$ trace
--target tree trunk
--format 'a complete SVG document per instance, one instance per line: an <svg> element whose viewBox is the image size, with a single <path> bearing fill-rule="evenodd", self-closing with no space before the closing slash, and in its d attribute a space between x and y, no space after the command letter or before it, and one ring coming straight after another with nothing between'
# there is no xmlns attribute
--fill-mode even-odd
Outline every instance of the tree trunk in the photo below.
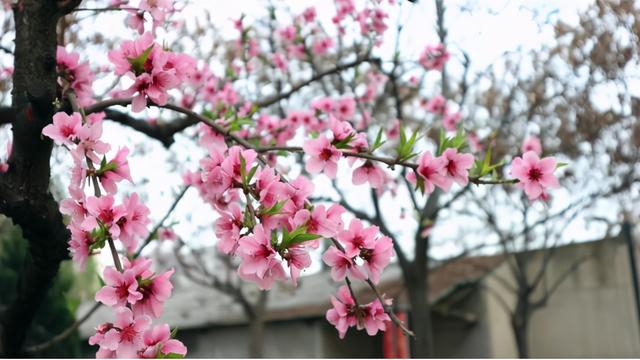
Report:
<svg viewBox="0 0 640 360"><path fill-rule="evenodd" d="M524 290L524 291L519 292L515 310L512 316L511 322L519 358L529 358L529 353L527 337L530 314L529 297L530 292Z"/></svg>
<svg viewBox="0 0 640 360"><path fill-rule="evenodd" d="M247 313L249 320L249 358L264 358L264 341L265 323L266 307L269 293L266 291L261 291L258 296L255 303L251 309L247 309Z"/></svg>
<svg viewBox="0 0 640 360"><path fill-rule="evenodd" d="M406 287L408 294L411 308L410 315L410 327L415 335L412 339L412 357L417 358L429 358L434 357L434 346L432 329L431 314L428 298L428 283L426 277L428 272L424 271L416 276L408 276L406 282Z"/></svg>
<svg viewBox="0 0 640 360"><path fill-rule="evenodd" d="M260 315L250 319L249 326L249 358L264 358L264 334L265 326L264 317Z"/></svg>
<svg viewBox="0 0 640 360"><path fill-rule="evenodd" d="M527 330L528 322L524 320L524 323L515 319L512 322L512 327L517 346L518 356L520 358L528 358L529 354L527 338Z"/></svg>
<svg viewBox="0 0 640 360"><path fill-rule="evenodd" d="M0 212L10 217L14 223L21 227L25 238L29 243L29 252L25 259L18 281L15 302L8 307L2 316L0 331L0 356L20 356L27 332L34 316L58 271L60 261L67 257L66 244L69 234L64 225L56 203L48 191L50 176L49 162L52 149L52 141L41 134L42 128L52 121L57 88L56 77L56 24L63 11L57 7L61 2L50 0L22 0L14 4L15 43L12 100L13 122L13 153L9 161L9 171L0 177ZM71 6L77 2L67 1Z"/></svg>

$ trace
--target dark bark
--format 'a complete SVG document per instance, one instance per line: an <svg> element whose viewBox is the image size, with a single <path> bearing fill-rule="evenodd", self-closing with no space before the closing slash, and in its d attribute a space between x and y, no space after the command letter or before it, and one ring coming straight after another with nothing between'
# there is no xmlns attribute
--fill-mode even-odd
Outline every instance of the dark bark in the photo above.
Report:
<svg viewBox="0 0 640 360"><path fill-rule="evenodd" d="M247 313L249 320L249 358L264 358L264 341L266 306L268 298L268 293L265 291L261 291L256 302Z"/></svg>
<svg viewBox="0 0 640 360"><path fill-rule="evenodd" d="M517 315L512 318L512 327L516 343L519 358L529 358L528 343L527 339L528 325L528 317L525 315Z"/></svg>
<svg viewBox="0 0 640 360"><path fill-rule="evenodd" d="M535 308L531 306L530 298L532 294L531 288L527 284L526 278L522 277L519 280L519 286L516 295L516 305L511 317L511 323L516 343L519 358L527 358L529 357L527 336L529 321L531 315Z"/></svg>
<svg viewBox="0 0 640 360"><path fill-rule="evenodd" d="M425 278L427 271L415 271L405 276L405 282L411 308L410 317L410 327L415 335L411 340L412 357L417 358L427 358L434 357L434 347L431 318L431 314L428 296L428 282Z"/></svg>
<svg viewBox="0 0 640 360"><path fill-rule="evenodd" d="M57 90L56 75L56 23L62 12L55 0L23 0L14 6L14 15L16 32L12 99L13 123L13 153L9 161L9 172L0 177L0 211L8 216L22 228L25 239L29 241L29 252L25 259L16 290L16 300L2 315L0 330L0 356L19 356L28 330L33 318L58 271L60 262L67 257L66 244L68 232L64 226L57 204L49 192L50 168L49 164L53 142L41 135L42 128L51 122Z"/></svg>
<svg viewBox="0 0 640 360"><path fill-rule="evenodd" d="M258 316L250 318L249 327L249 358L264 358L264 336L265 324L264 320L262 316Z"/></svg>

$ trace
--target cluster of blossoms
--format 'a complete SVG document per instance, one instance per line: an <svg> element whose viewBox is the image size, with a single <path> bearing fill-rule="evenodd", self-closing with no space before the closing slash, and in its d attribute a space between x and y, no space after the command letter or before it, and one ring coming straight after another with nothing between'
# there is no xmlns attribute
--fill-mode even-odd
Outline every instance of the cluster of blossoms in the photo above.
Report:
<svg viewBox="0 0 640 360"><path fill-rule="evenodd" d="M379 331L386 331L388 324L391 320L389 316L384 310L385 309L378 298L368 304L362 305L357 304L354 297L347 286L343 286L339 289L336 297L332 296L331 301L333 308L327 311L326 318L331 324L335 326L341 339L345 336L348 329L355 326L358 330L365 329L368 335L373 336ZM389 300L386 305L392 305Z"/></svg>
<svg viewBox="0 0 640 360"><path fill-rule="evenodd" d="M108 242L119 241L127 253L132 254L138 247L138 239L148 236L149 210L139 199L136 192L125 198L117 205L114 195L117 191L117 183L124 180L131 181L127 157L129 150L125 148L120 149L110 161L104 156L110 149L109 145L101 141L103 114L92 114L85 117L76 112L70 115L60 112L53 116L53 123L43 128L43 134L69 149L74 161L71 182L68 188L71 197L60 202L60 211L71 218L67 226L70 231L69 249L75 262L80 268L84 268L88 257L106 246ZM163 304L171 294L172 286L169 279L173 269L157 275L151 269L151 260L142 258L129 261L125 258L123 269L118 270L114 267L105 267L104 274L105 285L96 295L96 300L114 308L116 322L101 325L90 339L90 345L99 344L98 357L154 357L161 354L186 355L186 348L177 340L171 339L168 325L162 325L151 328L151 319L161 316ZM92 181L94 188L94 196L87 196L84 190L86 183ZM100 187L107 193L102 194ZM113 257L120 258L115 252ZM116 266L120 266L118 259Z"/></svg>
<svg viewBox="0 0 640 360"><path fill-rule="evenodd" d="M458 125L462 119L462 115L460 112L451 110L447 103L447 100L441 95L437 95L428 100L423 100L424 107L428 112L438 116L442 117L442 124L445 129L450 132L456 132Z"/></svg>
<svg viewBox="0 0 640 360"><path fill-rule="evenodd" d="M419 157L418 164L416 171L407 174L407 179L414 183L418 183L420 187L423 187L425 193L429 193L433 192L436 185L444 191L448 191L454 182L462 186L468 185L469 177L468 171L474 163L474 157L470 154L458 153L457 149L453 148L447 148L440 156L434 157L430 151L425 152Z"/></svg>
<svg viewBox="0 0 640 360"><path fill-rule="evenodd" d="M128 0L110 0L110 7L122 8L129 13L125 23L131 28L135 30L140 34L145 33L145 14L150 14L152 26L152 31L155 32L155 29L162 24L166 20L167 16L175 12L174 4L174 0L140 0L137 5L133 4Z"/></svg>
<svg viewBox="0 0 640 360"><path fill-rule="evenodd" d="M446 62L449 60L450 56L449 52L446 49L443 44L438 44L434 46L430 45L425 48L421 54L419 59L419 63L427 70L442 70Z"/></svg>
<svg viewBox="0 0 640 360"><path fill-rule="evenodd" d="M219 214L215 227L219 252L239 258L238 276L254 283L264 290L270 289L275 281L290 280L296 286L301 273L311 265L310 250L319 249L321 237L332 243L322 256L336 282L347 282L330 301L334 305L326 314L327 320L336 327L342 339L351 326L373 335L386 329L392 318L386 312L392 301L381 297L363 305L358 303L350 287L350 279L365 281L375 287L394 254L392 238L382 235L377 226L366 226L358 219L352 219L346 228L343 220L344 208L339 205L314 205L309 201L315 185L303 174L289 182L277 172L277 154L261 151L273 147L306 154L305 170L311 174L323 173L331 179L337 177L339 161L345 157L352 168L352 184L368 184L379 193L392 189L397 180L390 177L380 164L408 166L407 179L429 194L437 187L446 192L455 184L466 186L474 163L473 155L462 152L463 142L453 141L439 149L435 157L429 150L421 153L416 164L407 164L414 156L415 134L409 142L397 119L386 130L388 140L398 140L397 158L381 160L372 154L382 145L380 130L376 142L370 145L367 135L371 115L362 106L372 106L388 78L376 69L367 73L365 91L351 96L315 98L308 109L290 110L280 117L264 114L257 115L251 103L243 103L232 83L242 70L253 71L252 59L264 61L258 41L250 36L242 17L234 22L240 35L228 78L218 78L204 66L198 70L192 57L164 50L154 39L155 28L174 10L171 0L141 0L133 9L127 0L113 0L111 5L129 10L128 24L141 34L140 39L122 42L120 49L109 52L109 59L115 67L115 75L128 77L133 83L117 95L132 98L133 112L143 111L149 101L161 106L169 101L169 91L186 82L197 85L197 94L182 96L182 106L192 109L197 97L212 108L207 117L221 117L214 123L224 128L226 137L204 123L200 128L200 143L207 151L198 171L184 174L184 182L198 189L202 198ZM129 150L122 147L109 161L105 155L112 149L101 140L103 114L75 114L57 113L42 133L70 150L74 163L69 191L71 197L62 201L59 209L71 219L69 248L76 263L83 268L88 257L107 245L120 244L128 256L120 266L119 254L114 253L115 264L104 269L105 286L95 295L96 300L114 309L115 321L99 325L89 344L99 345L98 357L167 357L184 356L187 350L165 324L152 327L152 319L160 316L173 288L170 279L174 271L153 272L150 259L135 256L139 240L148 236L149 210L134 193L117 203L115 196L118 182L131 179L127 158ZM316 10L309 7L291 23L275 30L278 49L271 54L269 66L287 73L290 59L313 61L312 56L325 56L333 51L334 41L315 23ZM524 156L514 159L511 172L531 200L549 198L545 189L559 185L553 173L556 166L554 158L539 158L541 147L538 139L529 139L523 147ZM374 3L358 11L353 0L335 0L337 12L332 20L343 34L349 18L360 27L360 33L378 44L386 28L387 14ZM58 51L58 69L61 85L76 95L80 107L93 103L91 88L93 76L87 63L79 63L78 56L60 47ZM442 127L451 132L459 129L462 114L450 111L444 96L435 96L424 102L425 110L442 118ZM419 61L426 70L441 70L450 55L441 43L424 49ZM301 148L289 147L288 143L304 133L305 140ZM168 229L161 229L159 237L170 239L177 236ZM154 20L152 30L145 32L146 13ZM87 183L95 188L93 197L84 194ZM229 133L243 146L233 145Z"/></svg>
<svg viewBox="0 0 640 360"><path fill-rule="evenodd" d="M57 69L59 82L62 87L68 86L77 96L78 105L84 107L88 106L94 103L93 97L92 84L94 80L94 75L89 66L89 62L79 63L79 54L74 52L67 52L64 47L58 45L56 58L57 62Z"/></svg>
<svg viewBox="0 0 640 360"><path fill-rule="evenodd" d="M322 258L332 269L332 276L335 281L342 281L347 277L377 283L383 270L389 263L394 253L391 239L380 234L376 226L364 227L360 220L354 219L345 230L342 216L345 211L340 205L310 205L309 198L315 186L303 175L290 182L284 181L271 166L258 164L258 155L253 149L244 149L238 146L227 147L222 137L203 128L201 142L207 145L209 155L200 161L201 171L185 174L185 182L198 188L203 199L209 202L220 216L215 223L215 230L218 240L218 248L222 253L239 257L238 275L243 279L255 282L262 290L270 289L275 281L290 279L295 286L301 272L312 264L309 250L319 248L319 238L333 239L340 249L335 246L329 247ZM340 322L339 330L342 335L348 326L356 325L352 318L356 312L364 314L364 326L371 335L384 328L389 319L379 301L375 301L361 308L340 310L335 320Z"/></svg>
<svg viewBox="0 0 640 360"><path fill-rule="evenodd" d="M122 96L133 96L132 103L132 111L139 112L145 109L147 102L147 98L159 105L166 105L168 98L168 91L189 80L195 71L195 60L187 55L165 51L160 45L156 43L152 32L146 32L138 39L134 41L130 40L123 42L119 50L113 50L108 53L108 57L115 67L115 74L119 76L123 75L134 81L130 86L118 94Z"/></svg>
<svg viewBox="0 0 640 360"><path fill-rule="evenodd" d="M126 147L118 149L111 159L106 158L111 146L101 140L104 113L84 115L78 112L70 114L59 112L53 116L53 123L46 126L41 133L70 151L73 162L71 181L68 187L70 198L61 201L59 210L70 218L68 228L71 234L69 247L73 260L79 268L84 269L88 257L103 249L108 243L116 265L105 268L104 273L105 286L96 294L96 300L113 308L116 319L113 323L106 323L97 328L97 333L90 340L90 344L100 346L97 357L136 357L181 356L186 355L186 348L177 340L171 339L168 324L151 327L151 319L161 316L164 303L170 295L173 287L170 281L173 269L156 275L151 269L151 260L144 258L134 258L132 254L138 249L138 241L148 236L149 210L140 200L136 193L124 197L120 203L116 202L117 184L123 180L132 181L127 158L129 151ZM61 85L68 85L68 92L85 94L76 98L84 104L91 103L91 76L88 64L78 64L78 54L68 53L62 48L58 48L58 67ZM124 259L124 268L120 263L120 255L115 252L115 243L119 243L132 260ZM93 195L84 194L86 185L93 186Z"/></svg>
<svg viewBox="0 0 640 360"><path fill-rule="evenodd" d="M222 138L205 131L201 140L208 142L209 155L200 161L201 171L186 174L185 181L199 189L203 199L209 202L220 215L215 225L219 250L225 254L238 256L241 260L238 272L241 278L255 282L263 289L269 289L275 280L287 279L287 271L294 285L300 273L311 264L309 250L319 247L318 237L335 238L342 230L343 223L341 217L344 209L337 204L327 208L323 205L312 206L309 202L309 197L313 191L313 184L302 176L290 182L284 181L271 166L258 164L257 154L254 150L233 146L228 148Z"/></svg>

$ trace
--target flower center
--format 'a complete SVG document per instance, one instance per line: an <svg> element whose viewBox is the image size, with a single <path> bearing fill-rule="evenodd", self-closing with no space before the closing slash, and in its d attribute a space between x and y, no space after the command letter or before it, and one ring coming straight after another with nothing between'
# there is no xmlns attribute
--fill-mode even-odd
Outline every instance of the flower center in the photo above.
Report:
<svg viewBox="0 0 640 360"><path fill-rule="evenodd" d="M320 159L324 161L327 161L332 157L333 153L330 148L325 148L320 152L319 157Z"/></svg>
<svg viewBox="0 0 640 360"><path fill-rule="evenodd" d="M529 170L528 176L530 181L538 181L541 179L542 175L542 173L540 169L535 167Z"/></svg>

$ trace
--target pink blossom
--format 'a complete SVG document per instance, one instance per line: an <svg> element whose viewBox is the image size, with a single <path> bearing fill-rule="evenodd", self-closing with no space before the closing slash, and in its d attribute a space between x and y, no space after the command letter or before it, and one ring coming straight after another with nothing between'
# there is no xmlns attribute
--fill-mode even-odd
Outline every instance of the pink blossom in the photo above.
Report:
<svg viewBox="0 0 640 360"><path fill-rule="evenodd" d="M343 226L343 222L341 217L345 210L343 207L337 204L333 204L327 210L324 205L316 205L310 213L305 209L299 211L296 215L296 217L303 216L306 221L299 225L305 225L308 233L321 235L326 238L335 237L342 228Z"/></svg>
<svg viewBox="0 0 640 360"><path fill-rule="evenodd" d="M308 172L313 174L318 173L324 170L325 174L330 178L335 178L337 171L338 160L341 158L341 152L333 146L327 137L323 135L314 140L307 140L303 146L304 152L310 156L305 165L305 168Z"/></svg>
<svg viewBox="0 0 640 360"><path fill-rule="evenodd" d="M354 136L355 131L349 122L347 121L340 120L333 115L329 115L329 122L330 128L333 134L334 141L340 142Z"/></svg>
<svg viewBox="0 0 640 360"><path fill-rule="evenodd" d="M64 79L74 92L76 94L79 105L84 107L93 104L92 93L92 83L94 79L94 76L90 69L88 62L80 63L78 54L73 52L67 52L65 48L61 46L58 46L56 55L57 65L57 70L60 77ZM66 84L59 84L63 86Z"/></svg>
<svg viewBox="0 0 640 360"><path fill-rule="evenodd" d="M444 116L443 121L443 126L447 131L454 132L457 130L457 126L458 124L461 120L462 116L460 112L454 112L452 113L448 113Z"/></svg>
<svg viewBox="0 0 640 360"><path fill-rule="evenodd" d="M132 65L129 59L134 59L140 57L146 50L154 45L154 41L153 34L149 32L146 32L138 39L134 41L130 40L123 41L121 44L120 49L109 51L108 58L115 66L115 71L116 75L123 75L127 73L133 74L133 70Z"/></svg>
<svg viewBox="0 0 640 360"><path fill-rule="evenodd" d="M118 225L118 221L126 215L126 209L122 206L114 206L114 199L112 195L103 195L105 196L97 197L91 196L86 199L86 207L88 215L81 224L81 228L86 231L90 231L98 227L99 224L106 227L113 238L118 238L120 234L120 228Z"/></svg>
<svg viewBox="0 0 640 360"><path fill-rule="evenodd" d="M162 355L177 354L184 357L187 353L187 349L181 341L175 339L171 339L171 332L168 324L162 324L149 329L143 333L144 349L140 351L140 357L145 358L153 358L162 357Z"/></svg>
<svg viewBox="0 0 640 360"><path fill-rule="evenodd" d="M98 291L95 296L96 301L101 302L109 306L125 306L128 304L134 304L139 300L141 300L143 296L138 290L138 283L136 279L134 271L129 269L121 273L111 266L109 266L104 269L103 275L104 275L105 286Z"/></svg>
<svg viewBox="0 0 640 360"><path fill-rule="evenodd" d="M165 20L166 15L174 11L173 4L173 0L141 0L139 5L139 9L150 13L153 19L153 26L154 30L158 26Z"/></svg>
<svg viewBox="0 0 640 360"><path fill-rule="evenodd" d="M68 243L69 247L68 248L71 254L74 264L82 271L85 269L87 260L91 253L90 249L91 245L95 242L90 232L85 231L76 226L72 222L68 227L71 233L71 237Z"/></svg>
<svg viewBox="0 0 640 360"><path fill-rule="evenodd" d="M365 314L363 318L364 327L368 335L372 336L376 335L378 331L386 331L386 326L391 320L388 314L384 310L383 306L377 298L365 307Z"/></svg>
<svg viewBox="0 0 640 360"><path fill-rule="evenodd" d="M481 141L477 134L474 132L470 132L468 136L469 143L470 149L474 152L482 150L483 146Z"/></svg>
<svg viewBox="0 0 640 360"><path fill-rule="evenodd" d="M286 42L292 42L295 40L297 33L296 28L294 25L290 25L279 29L278 33L281 39Z"/></svg>
<svg viewBox="0 0 640 360"><path fill-rule="evenodd" d="M149 232L147 225L150 223L149 216L150 211L144 204L140 202L137 193L133 193L130 197L125 198L123 201L123 205L125 209L125 215L118 220L117 223L121 230L120 237L128 252L133 252L137 245L136 237L146 237Z"/></svg>
<svg viewBox="0 0 640 360"><path fill-rule="evenodd" d="M331 276L334 281L338 282L344 280L345 277L355 278L356 279L365 280L367 277L360 267L355 262L352 258L334 246L330 246L325 252L322 257L323 261L329 266L331 267Z"/></svg>
<svg viewBox="0 0 640 360"><path fill-rule="evenodd" d="M383 270L389 263L392 256L394 255L393 244L392 240L388 236L383 236L375 240L373 247L368 248L363 246L360 250L359 256L364 260L364 267L367 272L368 276L374 283L378 283Z"/></svg>
<svg viewBox="0 0 640 360"><path fill-rule="evenodd" d="M324 55L330 50L333 45L333 41L331 38L327 37L315 41L312 46L312 50L314 54L315 55L320 56Z"/></svg>
<svg viewBox="0 0 640 360"><path fill-rule="evenodd" d="M78 113L74 113L70 116L63 112L58 112L53 117L53 124L46 125L41 132L46 136L50 137L57 145L66 145L70 146L77 142L79 133L82 126L82 116Z"/></svg>
<svg viewBox="0 0 640 360"><path fill-rule="evenodd" d="M351 119L354 115L356 110L356 102L354 98L350 97L344 97L337 100L334 104L334 113L339 119L343 120L347 120Z"/></svg>
<svg viewBox="0 0 640 360"><path fill-rule="evenodd" d="M136 316L145 315L151 316L157 318L162 315L164 302L170 297L173 287L170 281L170 277L175 272L174 268L157 275L149 272L148 267L142 266L141 265L138 271L144 271L139 282L139 290L143 296L133 305L132 309Z"/></svg>
<svg viewBox="0 0 640 360"><path fill-rule="evenodd" d="M307 250L303 244L297 244L288 247L282 251L282 257L286 262L290 270L290 275L292 280L293 286L297 286L297 282L300 272L311 265L311 259L309 255Z"/></svg>
<svg viewBox="0 0 640 360"><path fill-rule="evenodd" d="M253 233L239 238L237 253L242 260L238 270L239 276L244 279L256 282L261 289L265 290L269 290L276 279L285 279L285 273L281 263L276 257L277 253L272 247L270 234L266 232L260 223L253 228Z"/></svg>
<svg viewBox="0 0 640 360"><path fill-rule="evenodd" d="M439 44L434 46L427 46L422 53L419 60L420 64L427 70L442 70L445 63L449 60L450 55L445 48L443 44Z"/></svg>
<svg viewBox="0 0 640 360"><path fill-rule="evenodd" d="M328 113L333 111L334 105L334 100L330 98L318 98L313 100L312 99L311 106L315 111L320 111Z"/></svg>
<svg viewBox="0 0 640 360"><path fill-rule="evenodd" d="M427 111L428 111L435 114L442 115L446 114L447 110L447 108L446 99L441 95L437 95L429 100L426 106Z"/></svg>
<svg viewBox="0 0 640 360"><path fill-rule="evenodd" d="M326 318L328 322L335 326L338 331L340 339L343 339L349 327L356 326L357 322L355 301L352 296L347 286L343 285L339 289L336 297L332 296L331 301L333 308L329 309L326 314Z"/></svg>
<svg viewBox="0 0 640 360"><path fill-rule="evenodd" d="M217 247L223 254L230 254L234 253L238 245L238 241L240 237L240 231L243 226L243 214L240 206L236 203L231 203L226 211L221 211L220 216L215 223L215 232L218 239Z"/></svg>
<svg viewBox="0 0 640 360"><path fill-rule="evenodd" d="M241 157L243 158L246 165L244 171L245 175L249 173L258 154L253 150L245 150L239 146L234 146L229 148L227 156L222 163L221 166L225 173L236 181L241 183Z"/></svg>
<svg viewBox="0 0 640 360"><path fill-rule="evenodd" d="M125 307L121 307L115 310L116 318L112 328L105 333L103 337L98 343L103 348L116 352L117 357L132 358L137 357L137 352L144 344L142 335L150 327L151 319L147 316L134 316L131 310Z"/></svg>
<svg viewBox="0 0 640 360"><path fill-rule="evenodd" d="M444 189L447 187L446 172L445 166L447 161L441 157L434 158L429 150L420 155L418 163L417 173L424 182L425 189L425 193L429 194L433 192L436 185ZM415 183L417 179L416 176L416 172L410 172L406 175L408 180Z"/></svg>
<svg viewBox="0 0 640 360"><path fill-rule="evenodd" d="M540 159L534 151L527 151L523 156L514 158L512 164L511 175L520 181L517 185L523 188L530 201L535 200L544 196L548 196L545 192L547 188L555 188L560 186L557 178L553 173L556 167L556 161L554 157L548 157Z"/></svg>
<svg viewBox="0 0 640 360"><path fill-rule="evenodd" d="M287 70L288 64L288 63L284 55L280 53L274 53L272 57L272 61L275 67L279 69L283 72Z"/></svg>
<svg viewBox="0 0 640 360"><path fill-rule="evenodd" d="M399 119L395 119L392 123L386 130L387 137L390 139L395 139L399 137L400 129L400 123Z"/></svg>
<svg viewBox="0 0 640 360"><path fill-rule="evenodd" d="M98 173L98 176L103 187L108 193L113 194L117 193L117 187L116 183L125 180L132 182L127 157L129 153L129 149L126 147L119 149L115 157L107 163L103 172Z"/></svg>
<svg viewBox="0 0 640 360"><path fill-rule="evenodd" d="M202 176L202 180L209 188L209 190L215 193L222 193L226 191L232 184L232 178L223 170L221 166L212 166L213 162L209 159L204 159L200 162L203 169Z"/></svg>
<svg viewBox="0 0 640 360"><path fill-rule="evenodd" d="M176 233L171 228L167 227L162 227L158 229L158 236L160 240L170 240L168 241L176 240L178 237Z"/></svg>
<svg viewBox="0 0 640 360"><path fill-rule="evenodd" d="M378 226L372 226L364 228L363 223L358 219L352 219L349 225L348 229L339 232L337 238L343 245L346 253L350 258L359 255L361 248L373 248L375 243L375 238L379 231Z"/></svg>
<svg viewBox="0 0 640 360"><path fill-rule="evenodd" d="M352 177L352 181L354 185L360 185L369 182L372 188L380 188L384 184L385 178L385 174L383 170L379 167L375 165L370 161L366 161L361 167L356 168L353 172Z"/></svg>
<svg viewBox="0 0 640 360"><path fill-rule="evenodd" d="M534 136L527 138L523 143L522 148L522 152L525 153L529 151L533 151L535 153L539 156L542 154L542 146L539 138Z"/></svg>
<svg viewBox="0 0 640 360"><path fill-rule="evenodd" d="M85 156L90 158L95 163L100 163L100 159L99 155L105 155L110 149L110 145L103 142L100 139L102 135L102 121L105 115L103 112L88 115L86 118L86 123L79 129L77 134L79 141L78 145L75 150L72 150L71 154L76 162L85 162Z"/></svg>
<svg viewBox="0 0 640 360"><path fill-rule="evenodd" d="M304 20L308 23L310 23L314 21L317 15L316 10L314 6L310 6L304 10L303 15L302 13Z"/></svg>
<svg viewBox="0 0 640 360"><path fill-rule="evenodd" d="M474 157L470 154L459 154L455 148L449 148L444 151L441 158L445 159L445 163L444 167L446 174L446 180L444 184L442 184L443 190L448 191L453 182L457 182L460 186L464 186L468 184L468 171L472 166L474 162Z"/></svg>

